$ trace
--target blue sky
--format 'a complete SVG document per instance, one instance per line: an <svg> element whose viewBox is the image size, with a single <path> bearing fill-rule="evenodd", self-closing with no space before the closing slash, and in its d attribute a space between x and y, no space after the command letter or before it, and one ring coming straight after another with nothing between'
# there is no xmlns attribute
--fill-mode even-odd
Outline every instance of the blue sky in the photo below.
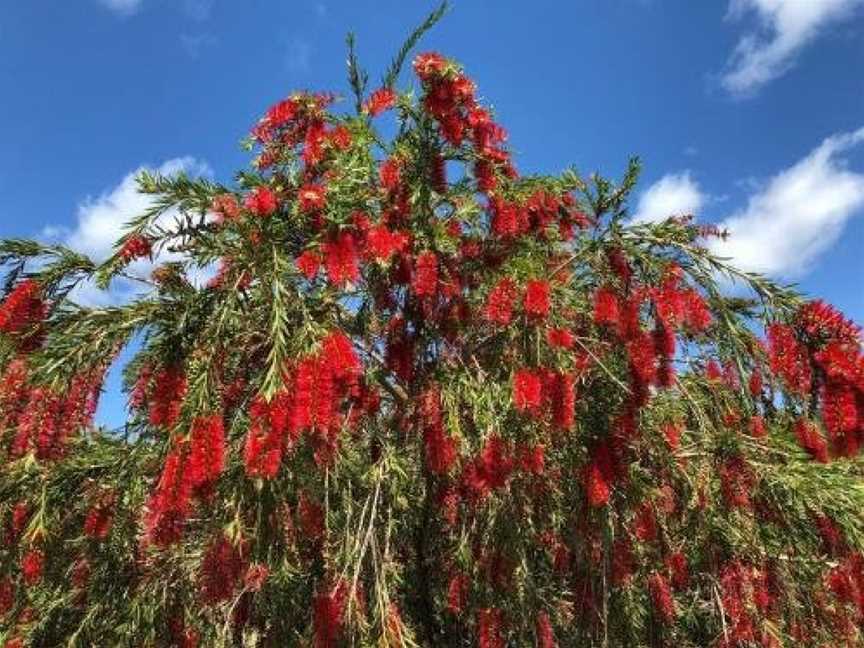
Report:
<svg viewBox="0 0 864 648"><path fill-rule="evenodd" d="M582 171L618 175L631 154L641 155L646 168L632 205L637 218L650 219L681 211L696 211L701 221L728 224L734 237L722 250L744 266L799 283L804 290L829 299L861 323L864 316L864 0L552 0L515 1L453 0L451 11L421 45L461 60L509 133L518 169L554 173L574 164ZM144 0L29 0L0 6L0 236L37 236L64 241L98 256L105 254L120 224L144 204L134 193L130 175L143 166L208 172L225 181L249 160L237 144L267 106L298 88L346 91L344 35L355 31L361 62L378 79L406 33L435 5L426 1ZM112 396L103 410L103 419L116 421L120 402Z"/></svg>

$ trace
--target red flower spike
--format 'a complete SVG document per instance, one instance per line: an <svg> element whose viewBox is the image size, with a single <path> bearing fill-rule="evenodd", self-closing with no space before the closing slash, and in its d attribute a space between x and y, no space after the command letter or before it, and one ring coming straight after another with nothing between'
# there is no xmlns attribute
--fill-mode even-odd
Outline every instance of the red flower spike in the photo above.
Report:
<svg viewBox="0 0 864 648"><path fill-rule="evenodd" d="M253 214L257 216L270 216L278 209L278 201L274 192L266 186L258 186L246 197L244 204L245 208Z"/></svg>
<svg viewBox="0 0 864 648"><path fill-rule="evenodd" d="M396 94L390 87L382 87L373 92L363 106L363 110L372 117L375 117L394 106L396 99Z"/></svg>
<svg viewBox="0 0 864 648"><path fill-rule="evenodd" d="M526 283L526 288L523 300L523 308L526 314L531 318L542 319L548 315L551 307L550 290L549 283L543 280L531 280Z"/></svg>

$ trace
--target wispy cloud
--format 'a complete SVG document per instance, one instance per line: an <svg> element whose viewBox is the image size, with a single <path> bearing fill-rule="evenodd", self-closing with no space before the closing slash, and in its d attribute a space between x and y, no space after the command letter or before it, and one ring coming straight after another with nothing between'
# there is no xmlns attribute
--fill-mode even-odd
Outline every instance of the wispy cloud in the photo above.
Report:
<svg viewBox="0 0 864 648"><path fill-rule="evenodd" d="M722 86L732 94L740 97L751 95L767 83L781 76L792 67L799 52L818 37L829 25L852 17L858 8L864 6L864 0L730 0L728 19L740 20L749 13L755 13L760 29L751 31L741 37L728 61L726 69L721 79Z"/></svg>
<svg viewBox="0 0 864 648"><path fill-rule="evenodd" d="M142 166L126 175L117 185L107 190L97 197L84 200L77 208L77 222L73 228L51 225L42 229L42 237L54 241L59 241L71 248L86 254L98 262L107 259L113 252L114 243L123 233L125 224L131 219L143 213L152 203L152 197L140 194L137 190L136 177L145 169L169 176L184 171L191 175L212 175L208 164L191 157L172 158L156 167ZM102 291L87 283L79 285L71 296L77 302L88 306L122 303L141 293L146 285L135 280L121 279L113 283L110 291ZM165 252L152 261L148 259L137 260L128 266L128 274L141 278L147 278L158 263L180 259L178 255ZM163 226L170 226L178 216L177 210L168 210L157 221Z"/></svg>
<svg viewBox="0 0 864 648"><path fill-rule="evenodd" d="M136 13L140 8L144 0L98 0L98 2L110 10L120 15L127 16Z"/></svg>
<svg viewBox="0 0 864 648"><path fill-rule="evenodd" d="M653 184L640 195L633 221L637 223L662 221L671 216L689 214L697 214L709 198L701 190L698 184L691 176L689 170L678 173L668 174Z"/></svg>
<svg viewBox="0 0 864 648"><path fill-rule="evenodd" d="M311 59L312 50L311 45L306 39L298 36L293 36L288 39L285 57L285 63L288 69L295 72L305 72L309 70Z"/></svg>
<svg viewBox="0 0 864 648"><path fill-rule="evenodd" d="M854 132L834 135L828 138L801 160L772 177L765 185L750 196L745 207L731 215L719 224L731 234L727 241L712 241L711 250L716 254L730 258L732 263L739 268L775 276L791 278L805 274L817 259L838 239L849 219L864 212L864 174L849 170L843 154L864 141L864 127Z"/></svg>

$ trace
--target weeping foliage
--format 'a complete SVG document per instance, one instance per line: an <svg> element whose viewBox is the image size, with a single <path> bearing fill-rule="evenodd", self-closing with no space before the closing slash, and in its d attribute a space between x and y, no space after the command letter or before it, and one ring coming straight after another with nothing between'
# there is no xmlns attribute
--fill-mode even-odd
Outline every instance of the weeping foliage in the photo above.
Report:
<svg viewBox="0 0 864 648"><path fill-rule="evenodd" d="M436 11L399 53L380 88L369 92L350 38L349 81L356 95L349 113L329 94L294 93L271 107L250 132L253 165L230 186L183 176L141 175L138 188L152 197L151 209L130 221L111 258L99 264L64 248L21 241L0 242L7 280L0 311L0 636L7 646L541 646L861 646L864 614L864 494L859 446L864 438L864 363L858 329L835 310L760 276L737 271L706 251L705 240L724 234L677 214L658 224L630 225L626 205L640 168L634 159L620 183L568 170L554 177L517 173L501 128L458 63L433 52L413 58L413 89L395 89L407 52L441 13ZM124 368L129 418L118 431L95 428L92 419L106 373L124 348L135 356ZM132 300L108 308L76 305L80 288L126 281L150 260L156 265ZM744 297L728 297L730 280L748 289ZM159 217L171 208L180 214L172 224Z"/></svg>

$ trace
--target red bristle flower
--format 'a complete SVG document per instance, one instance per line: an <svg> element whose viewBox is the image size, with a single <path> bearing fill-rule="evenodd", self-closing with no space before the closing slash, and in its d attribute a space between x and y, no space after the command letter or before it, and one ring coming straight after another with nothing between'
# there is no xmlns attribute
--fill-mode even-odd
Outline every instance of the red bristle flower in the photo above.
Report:
<svg viewBox="0 0 864 648"><path fill-rule="evenodd" d="M544 611L540 611L537 615L535 623L536 644L537 648L557 648L558 644L555 638L551 621L548 614Z"/></svg>
<svg viewBox="0 0 864 648"><path fill-rule="evenodd" d="M29 372L27 361L22 357L12 359L7 365L0 380L0 430L5 430L14 427L20 415L28 404L29 398L28 376Z"/></svg>
<svg viewBox="0 0 864 648"><path fill-rule="evenodd" d="M326 205L326 187L318 184L307 184L300 188L297 195L300 211L307 214L317 212L324 209Z"/></svg>
<svg viewBox="0 0 864 648"><path fill-rule="evenodd" d="M666 557L665 564L668 571L669 571L673 587L677 590L682 590L687 588L690 582L688 564L686 556L681 552L675 552Z"/></svg>
<svg viewBox="0 0 864 648"><path fill-rule="evenodd" d="M308 249L299 255L295 261L298 270L305 276L307 280L313 280L317 275L320 269L322 262L321 254L316 250Z"/></svg>
<svg viewBox="0 0 864 648"><path fill-rule="evenodd" d="M413 67L416 74L422 81L427 82L433 78L441 74L447 62L445 58L436 52L426 52L416 56L413 62Z"/></svg>
<svg viewBox="0 0 864 648"><path fill-rule="evenodd" d="M727 459L719 469L719 473L722 494L728 507L732 509L738 508L749 509L751 505L750 493L754 485L753 475L749 466L741 456L734 456Z"/></svg>
<svg viewBox="0 0 864 648"><path fill-rule="evenodd" d="M762 376L761 371L756 367L751 373L748 382L748 388L750 393L755 399L762 395L763 385Z"/></svg>
<svg viewBox="0 0 864 648"><path fill-rule="evenodd" d="M315 648L335 648L341 635L344 622L344 615L348 592L348 584L341 580L334 585L327 585L313 599L313 616L314 644Z"/></svg>
<svg viewBox="0 0 864 648"><path fill-rule="evenodd" d="M536 371L527 368L523 368L516 371L513 376L513 401L516 408L522 411L534 413L538 412L542 401L542 381L540 376Z"/></svg>
<svg viewBox="0 0 864 648"><path fill-rule="evenodd" d="M399 158L391 157L380 164L379 171L379 177L382 188L389 193L395 192L399 189L401 180L401 162Z"/></svg>
<svg viewBox="0 0 864 648"><path fill-rule="evenodd" d="M372 117L375 117L387 110L391 109L395 105L396 99L396 94L390 87L382 87L372 92L370 96L363 106L363 110Z"/></svg>
<svg viewBox="0 0 864 648"><path fill-rule="evenodd" d="M540 319L544 318L549 314L551 306L550 291L550 286L547 281L534 279L527 282L523 300L523 308L526 314L530 317Z"/></svg>
<svg viewBox="0 0 864 648"><path fill-rule="evenodd" d="M502 636L503 626L502 612L496 608L486 608L478 610L477 617L478 648L505 648L506 644L504 637Z"/></svg>
<svg viewBox="0 0 864 648"><path fill-rule="evenodd" d="M665 439L671 451L676 451L680 446L680 440L684 427L681 423L675 422L670 422L663 425L662 430Z"/></svg>
<svg viewBox="0 0 864 648"><path fill-rule="evenodd" d="M749 434L755 438L764 438L767 433L765 426L764 420L760 415L755 415L750 418L749 425Z"/></svg>
<svg viewBox="0 0 864 648"><path fill-rule="evenodd" d="M800 417L794 424L794 432L799 443L803 449L807 451L814 460L821 463L828 463L829 459L826 441L814 423Z"/></svg>
<svg viewBox="0 0 864 648"><path fill-rule="evenodd" d="M281 463L284 447L282 435L279 429L272 424L271 410L275 407L275 402L267 403L262 397L257 397L249 407L249 417L250 421L245 444L243 457L246 474L254 478L271 479L276 476Z"/></svg>
<svg viewBox="0 0 864 648"><path fill-rule="evenodd" d="M7 333L19 333L39 322L45 317L47 308L42 296L42 288L35 279L26 279L18 284L10 293L0 307L0 332Z"/></svg>
<svg viewBox="0 0 864 648"><path fill-rule="evenodd" d="M278 200L275 193L269 187L263 186L258 186L251 193L247 195L244 201L244 205L246 209L255 215L260 216L269 216L277 210L278 206Z"/></svg>
<svg viewBox="0 0 864 648"><path fill-rule="evenodd" d="M613 327L618 325L620 313L619 308L619 302L617 294L610 288L601 287L594 293L594 303L593 316L595 324L599 326L609 326Z"/></svg>
<svg viewBox="0 0 864 648"><path fill-rule="evenodd" d="M220 194L214 197L211 203L211 210L216 214L217 220L220 222L226 219L231 220L237 218L240 213L240 206L235 196L232 194Z"/></svg>
<svg viewBox="0 0 864 648"><path fill-rule="evenodd" d="M770 363L772 372L783 379L787 388L794 393L805 397L810 389L812 377L810 361L805 347L798 341L792 328L782 324L772 324L768 329L768 347Z"/></svg>
<svg viewBox="0 0 864 648"><path fill-rule="evenodd" d="M354 349L353 344L346 334L338 330L330 333L323 339L321 349L321 356L328 371L338 380L348 384L355 384L362 373L362 364Z"/></svg>
<svg viewBox="0 0 864 648"><path fill-rule="evenodd" d="M166 367L155 376L152 393L150 397L149 418L150 424L156 426L172 427L179 418L182 401L185 396L187 387L186 378L179 367Z"/></svg>
<svg viewBox="0 0 864 648"><path fill-rule="evenodd" d="M436 294L438 287L438 259L436 254L431 251L425 251L416 258L414 270L411 283L412 291L416 297L431 297Z"/></svg>
<svg viewBox="0 0 864 648"><path fill-rule="evenodd" d="M421 397L419 413L422 421L427 465L431 473L441 475L448 473L456 460L458 452L457 439L448 434L444 425L440 392L440 388L436 385L426 390Z"/></svg>
<svg viewBox="0 0 864 648"><path fill-rule="evenodd" d="M573 374L554 372L543 372L543 400L548 406L551 411L553 425L560 430L568 430L572 428L575 418L575 406L576 402L575 381Z"/></svg>
<svg viewBox="0 0 864 648"><path fill-rule="evenodd" d="M511 321L514 302L518 292L517 286L514 281L508 278L505 278L500 280L490 292L487 298L483 311L485 319L502 326L508 325Z"/></svg>
<svg viewBox="0 0 864 648"><path fill-rule="evenodd" d="M224 535L220 535L206 550L202 559L198 578L198 582L203 602L208 605L214 605L220 602L230 600L239 584L245 568L240 549L236 546Z"/></svg>
<svg viewBox="0 0 864 648"><path fill-rule="evenodd" d="M547 341L551 346L569 350L573 348L575 344L575 336L570 330L561 328L554 328L548 330L546 334Z"/></svg>
<svg viewBox="0 0 864 648"><path fill-rule="evenodd" d="M28 586L32 587L38 584L42 580L44 567L44 555L42 551L36 547L26 552L21 559L21 573L24 583Z"/></svg>
<svg viewBox="0 0 864 648"><path fill-rule="evenodd" d="M636 567L636 560L633 551L632 544L628 537L624 536L615 540L612 546L611 555L611 581L614 586L619 587L629 582L633 575Z"/></svg>
<svg viewBox="0 0 864 648"><path fill-rule="evenodd" d="M105 493L98 500L91 505L85 518L84 529L85 534L92 539L99 541L105 540L108 536L111 530L113 522L115 497L112 493Z"/></svg>
<svg viewBox="0 0 864 648"><path fill-rule="evenodd" d="M685 323L687 327L697 334L706 331L712 322L712 315L704 299L698 291L691 289L685 292L686 304Z"/></svg>
<svg viewBox="0 0 864 648"><path fill-rule="evenodd" d="M637 510L633 522L633 532L637 539L644 543L652 542L657 539L658 533L658 529L655 511L651 503L646 501Z"/></svg>
<svg viewBox="0 0 864 648"><path fill-rule="evenodd" d="M263 587L270 573L267 566L259 563L253 563L247 568L243 578L244 590L252 592L259 592Z"/></svg>
<svg viewBox="0 0 864 648"><path fill-rule="evenodd" d="M322 245L322 249L327 276L330 283L339 286L349 282L357 282L360 276L359 262L356 241L354 234L348 231L342 231L337 236L330 239Z"/></svg>
<svg viewBox="0 0 864 648"><path fill-rule="evenodd" d="M193 488L201 488L209 485L216 481L224 469L226 446L224 424L221 413L205 416L199 416L194 419L191 425L188 467Z"/></svg>
<svg viewBox="0 0 864 648"><path fill-rule="evenodd" d="M434 191L440 194L446 193L448 184L447 181L447 175L446 160L439 152L435 152L432 157L430 168L430 183Z"/></svg>
<svg viewBox="0 0 864 648"><path fill-rule="evenodd" d="M134 234L127 239L123 244L118 253L121 259L125 261L131 261L135 259L145 257L151 254L151 243L143 234Z"/></svg>
<svg viewBox="0 0 864 648"><path fill-rule="evenodd" d="M461 615L467 600L468 590L470 586L470 582L467 576L461 573L455 573L449 580L447 591L447 608L453 615Z"/></svg>
<svg viewBox="0 0 864 648"><path fill-rule="evenodd" d="M3 617L11 610L15 602L15 589L11 580L7 577L2 577L0 580L0 621L2 621Z"/></svg>
<svg viewBox="0 0 864 648"><path fill-rule="evenodd" d="M297 512L298 516L299 528L305 539L310 542L317 543L323 538L326 526L325 523L325 514L322 506L301 491L298 501Z"/></svg>
<svg viewBox="0 0 864 648"><path fill-rule="evenodd" d="M404 252L408 245L408 237L404 233L391 231L384 225L377 225L369 228L365 235L365 254L373 259L380 261L388 261L393 254Z"/></svg>
<svg viewBox="0 0 864 648"><path fill-rule="evenodd" d="M545 446L539 443L529 446L523 446L519 453L519 466L525 473L538 476L543 475L545 468Z"/></svg>
<svg viewBox="0 0 864 648"><path fill-rule="evenodd" d="M846 317L837 309L821 300L815 300L807 303L798 310L797 317L797 323L808 335L814 338L822 338L839 341L857 346L860 342L860 327Z"/></svg>
<svg viewBox="0 0 864 648"><path fill-rule="evenodd" d="M159 546L167 546L180 540L190 508L192 485L187 473L186 453L184 448L174 448L166 457L161 476L148 502L145 526L147 538Z"/></svg>
<svg viewBox="0 0 864 648"><path fill-rule="evenodd" d="M592 451L589 462L585 468L583 478L583 485L589 505L593 507L605 506L610 498L615 477L614 462L611 449L608 443L603 442L597 445Z"/></svg>
<svg viewBox="0 0 864 648"><path fill-rule="evenodd" d="M669 625L675 620L675 605L671 590L669 583L662 574L655 572L648 579L648 587L654 612L657 618L665 625Z"/></svg>

